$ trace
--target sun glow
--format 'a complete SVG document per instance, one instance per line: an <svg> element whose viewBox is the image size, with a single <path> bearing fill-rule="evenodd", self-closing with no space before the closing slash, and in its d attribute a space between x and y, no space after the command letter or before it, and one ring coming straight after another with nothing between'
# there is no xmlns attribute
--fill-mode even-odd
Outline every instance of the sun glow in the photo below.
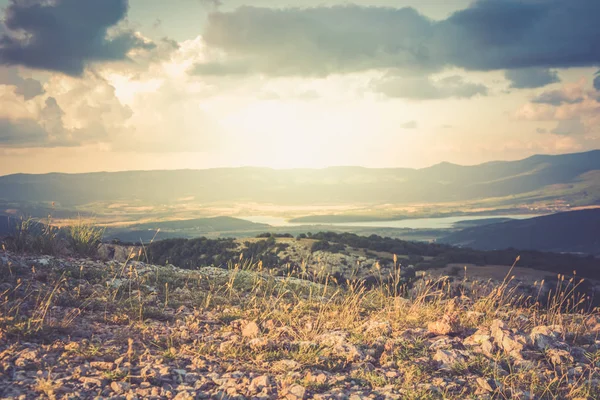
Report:
<svg viewBox="0 0 600 400"><path fill-rule="evenodd" d="M247 149L262 157L255 159L254 164L277 168L320 168L335 164L340 164L341 160L333 149L340 143L347 143L351 138L360 136L361 131L365 133L368 122L359 116L350 117L342 111L324 107L317 102L311 103L297 101L287 102L273 100L255 102L226 117L222 123L228 130L239 133Z"/></svg>

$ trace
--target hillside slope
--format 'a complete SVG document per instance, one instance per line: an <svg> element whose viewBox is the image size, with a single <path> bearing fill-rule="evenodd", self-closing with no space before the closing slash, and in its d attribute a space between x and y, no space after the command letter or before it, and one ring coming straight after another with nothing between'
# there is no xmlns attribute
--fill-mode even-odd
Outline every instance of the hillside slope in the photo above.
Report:
<svg viewBox="0 0 600 400"><path fill-rule="evenodd" d="M468 282L461 284L446 279L422 280L411 289L395 290L388 286L369 290L340 288L330 281L327 286L289 277L274 277L265 271L234 268L228 270L209 267L192 271L131 261L125 269L121 263L17 255L0 251L0 269L11 272L0 275L0 287L4 297L0 305L0 399L60 398L227 399L449 399L597 399L600 394L600 318L593 314L522 304L511 288L501 282Z"/></svg>
<svg viewBox="0 0 600 400"><path fill-rule="evenodd" d="M465 229L442 238L439 242L481 250L490 250L511 248L555 252L570 252L600 255L600 209L592 209L562 213L522 220L517 220Z"/></svg>

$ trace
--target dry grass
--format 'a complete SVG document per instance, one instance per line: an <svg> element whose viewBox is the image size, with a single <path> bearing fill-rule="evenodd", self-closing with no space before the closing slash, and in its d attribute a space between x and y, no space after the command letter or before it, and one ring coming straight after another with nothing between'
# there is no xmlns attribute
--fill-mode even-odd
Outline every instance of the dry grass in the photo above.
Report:
<svg viewBox="0 0 600 400"><path fill-rule="evenodd" d="M586 335L584 321L590 314L576 293L578 281L559 277L557 288L551 292L549 304L543 304L534 296L521 294L510 273L498 286L488 282L471 282L458 290L447 277L424 278L412 287L400 284L400 267L395 259L397 282L368 290L358 281L343 288L327 277L320 277L323 284L301 282L290 276L282 279L263 270L262 265L241 260L230 266L227 274L210 276L196 271L175 270L165 267L149 267L136 261L142 254L130 254L130 259L122 264L109 264L103 269L88 266L48 269L43 280L38 279L41 272L3 264L2 280L16 285L0 294L0 329L13 340L38 336L56 330L77 328L78 320L89 315L103 323L128 326L133 335L140 335L147 347L147 352L159 354L165 362L176 360L183 355L217 359L226 368L243 368L261 373L279 374L277 361L292 360L304 371L343 372L364 387L373 389L391 386L405 393L407 398L445 398L462 399L474 394L467 386L456 392L430 393L419 385L443 377L432 359L433 353L425 336L427 325L448 315L455 315L461 332L470 332L490 325L493 320L500 319L516 330L525 331L539 325L556 325L572 342ZM492 398L511 398L513 393L528 392L533 398L552 399L598 398L600 392L594 380L600 377L600 353L590 353L585 373L575 381L564 368L554 367L549 375L540 375L536 368L521 368L501 351L490 359L478 356L454 367L449 376L473 375L496 382ZM200 332L200 315L216 315L219 334L232 335L244 321L258 321L260 328L259 340L250 343L246 340L205 340L190 343L189 332ZM323 342L323 337L334 332L344 332L347 342L360 349L374 349L379 367L392 368L398 376L387 376L379 370L353 367L352 353L344 354ZM327 391L332 383L305 377L298 382L315 393ZM107 348L90 343L75 350L79 354L94 357ZM39 380L35 390L50 397L56 389L48 377ZM164 335L155 333L155 321L177 328ZM104 378L116 381L127 379L128 371L119 370ZM389 331L370 331L365 327L379 322L390 326ZM193 310L182 318L172 311L182 307ZM56 306L70 309L69 314L51 315ZM136 358L130 337L126 356ZM421 334L404 339L403 333L413 329ZM390 352L384 348L387 342L395 344Z"/></svg>

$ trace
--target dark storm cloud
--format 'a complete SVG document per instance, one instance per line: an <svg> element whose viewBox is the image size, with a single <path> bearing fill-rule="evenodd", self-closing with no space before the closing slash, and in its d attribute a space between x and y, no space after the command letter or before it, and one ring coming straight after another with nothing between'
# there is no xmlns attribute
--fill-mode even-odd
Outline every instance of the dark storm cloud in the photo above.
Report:
<svg viewBox="0 0 600 400"><path fill-rule="evenodd" d="M506 70L505 76L507 80L511 81L510 87L515 89L532 88L539 88L554 83L561 82L557 72L546 68L538 69L540 68L527 68L525 69Z"/></svg>
<svg viewBox="0 0 600 400"><path fill-rule="evenodd" d="M234 64L245 63L248 71L279 75L297 75L320 76L382 67L437 68L437 64L428 53L426 45L433 32L432 22L420 15L413 8L398 9L351 6L341 7L298 9L277 9L242 7L233 12L217 12L211 14L203 38L210 47L226 50Z"/></svg>
<svg viewBox="0 0 600 400"><path fill-rule="evenodd" d="M479 0L467 9L457 12L439 24L436 39L444 60L456 66L474 70L491 70L535 67L540 68L549 68L587 66L596 65L600 60L600 25L597 20L600 10L600 1L591 0Z"/></svg>
<svg viewBox="0 0 600 400"><path fill-rule="evenodd" d="M34 79L21 77L16 69L12 68L0 68L0 85L7 85L16 87L15 93L24 97L25 100L29 100L45 92L40 82Z"/></svg>
<svg viewBox="0 0 600 400"><path fill-rule="evenodd" d="M249 73L280 75L320 76L373 69L397 68L425 74L451 67L485 71L491 70L537 68L541 69L598 65L600 61L600 25L596 17L600 14L600 0L481 0L441 21L432 21L411 8L400 9L358 6L354 5L303 9L297 8L279 9L242 7L230 12L215 12L210 15L203 37L209 47L222 50L235 65L245 64ZM552 73L547 73L545 80L553 80ZM205 71L201 69L194 72L201 74Z"/></svg>
<svg viewBox="0 0 600 400"><path fill-rule="evenodd" d="M128 8L128 0L56 0L52 2L37 0L12 0L5 12L4 24L5 28L0 40L0 63L12 65L22 65L32 68L56 71L75 76L81 75L88 64L93 62L122 60L126 59L128 51L138 48L150 49L155 45L143 40L130 31L123 31L112 34L108 31L125 18Z"/></svg>
<svg viewBox="0 0 600 400"><path fill-rule="evenodd" d="M435 81L426 77L414 77L406 78L393 76L383 78L374 82L372 86L374 90L384 94L389 97L400 98L415 100L427 100L451 98L470 98L479 95L487 96L488 88L484 85L465 81L461 76L451 76Z"/></svg>
<svg viewBox="0 0 600 400"><path fill-rule="evenodd" d="M580 103L585 99L580 96L574 97L570 97L566 92L559 90L550 91L544 92L537 96L531 100L532 103L545 104L549 104L555 106L559 106L563 104L575 104Z"/></svg>

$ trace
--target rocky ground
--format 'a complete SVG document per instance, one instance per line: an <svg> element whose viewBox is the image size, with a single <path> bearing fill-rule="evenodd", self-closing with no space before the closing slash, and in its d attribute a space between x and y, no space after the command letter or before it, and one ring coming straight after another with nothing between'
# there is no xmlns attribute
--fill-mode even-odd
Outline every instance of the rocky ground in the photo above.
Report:
<svg viewBox="0 0 600 400"><path fill-rule="evenodd" d="M600 399L600 316L592 312L576 312L569 294L573 282L562 281L555 302L545 309L525 300L505 282L490 284L471 282L456 296L456 284L450 285L445 279L420 281L414 288L400 292L384 287L368 291L360 287L342 288L289 278L276 278L250 266L228 269L204 268L194 271L148 265L139 261L101 261L19 255L0 251L0 398L32 398L82 399L93 398L142 399L176 398L263 399L279 398L296 399Z"/></svg>

